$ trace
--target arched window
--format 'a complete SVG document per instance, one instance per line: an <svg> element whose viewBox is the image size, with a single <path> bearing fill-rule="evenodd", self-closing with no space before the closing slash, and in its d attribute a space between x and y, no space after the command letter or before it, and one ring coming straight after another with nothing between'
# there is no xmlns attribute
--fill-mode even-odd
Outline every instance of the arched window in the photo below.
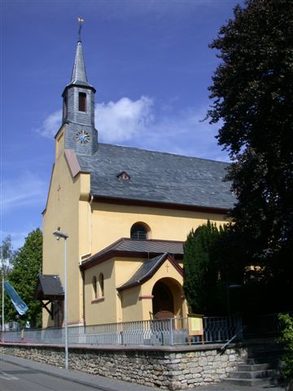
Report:
<svg viewBox="0 0 293 391"><path fill-rule="evenodd" d="M96 276L93 276L92 281L93 294L93 298L96 299L97 297L97 280Z"/></svg>
<svg viewBox="0 0 293 391"><path fill-rule="evenodd" d="M150 230L148 226L146 224L142 223L135 223L131 228L130 235L131 239L139 240L143 240L148 239L148 234Z"/></svg>
<svg viewBox="0 0 293 391"><path fill-rule="evenodd" d="M104 275L101 273L100 272L99 279L99 297L104 297Z"/></svg>

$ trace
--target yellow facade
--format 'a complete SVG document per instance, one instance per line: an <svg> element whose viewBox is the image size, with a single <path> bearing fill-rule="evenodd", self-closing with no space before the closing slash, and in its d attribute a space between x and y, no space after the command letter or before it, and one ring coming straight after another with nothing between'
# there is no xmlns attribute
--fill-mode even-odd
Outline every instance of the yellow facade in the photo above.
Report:
<svg viewBox="0 0 293 391"><path fill-rule="evenodd" d="M44 241L44 251L43 274L56 274L60 276L61 281L64 287L64 240L57 241L52 233L59 228L68 234L67 245L68 279L68 323L73 325L107 323L148 319L152 316L152 290L156 282L160 280L165 280L177 299L174 305L174 316L186 316L187 308L182 289L183 279L168 261L144 284L120 292L116 290L133 276L146 259L140 258L112 258L83 271L79 267L82 261L105 248L120 238L129 238L131 227L138 222L142 222L150 228L148 235L149 239L185 241L189 232L209 220L218 224L223 224L226 220L226 216L221 214L188 210L167 209L162 207L129 205L101 202L96 202L90 195L90 174L84 173L79 173L75 176L62 144L63 138L59 136L56 140L56 160L53 170L43 223ZM104 278L104 297L93 297L93 277L99 278L101 272ZM44 310L43 326L51 326L55 323Z"/></svg>

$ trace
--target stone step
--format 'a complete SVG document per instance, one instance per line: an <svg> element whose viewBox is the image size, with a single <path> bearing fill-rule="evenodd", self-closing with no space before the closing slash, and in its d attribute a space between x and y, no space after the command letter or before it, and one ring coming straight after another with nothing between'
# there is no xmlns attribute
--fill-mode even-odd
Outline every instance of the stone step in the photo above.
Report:
<svg viewBox="0 0 293 391"><path fill-rule="evenodd" d="M251 387L259 385L264 385L269 383L269 379L256 378L254 379L242 379L236 378L230 377L232 378L227 378L223 381L226 383L241 386L247 386Z"/></svg>
<svg viewBox="0 0 293 391"><path fill-rule="evenodd" d="M274 367L278 362L278 357L270 356L262 356L258 357L249 358L246 360L246 364L248 365L252 365L269 364L272 368L272 366Z"/></svg>
<svg viewBox="0 0 293 391"><path fill-rule="evenodd" d="M241 371L239 370L230 374L231 377L239 379L261 379L270 378L274 373L274 371L272 369L268 370L263 370L245 371Z"/></svg>
<svg viewBox="0 0 293 391"><path fill-rule="evenodd" d="M271 368L271 366L269 363L255 364L251 364L243 363L238 365L238 370L241 371L257 371L266 370Z"/></svg>

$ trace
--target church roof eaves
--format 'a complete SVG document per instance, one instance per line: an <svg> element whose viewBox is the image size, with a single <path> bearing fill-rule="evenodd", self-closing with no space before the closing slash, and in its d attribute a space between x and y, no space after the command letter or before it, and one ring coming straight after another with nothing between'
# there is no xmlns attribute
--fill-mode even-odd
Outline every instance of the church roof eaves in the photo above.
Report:
<svg viewBox="0 0 293 391"><path fill-rule="evenodd" d="M210 206L191 205L171 203L160 202L158 201L142 200L126 198L110 197L103 196L92 194L94 200L98 202L106 203L111 204L117 204L117 203L125 205L145 206L157 208L184 210L203 212L210 213L215 213L228 214L229 208L214 207Z"/></svg>
<svg viewBox="0 0 293 391"><path fill-rule="evenodd" d="M152 258L162 254L163 253L168 253L173 255L177 259L182 259L183 255L183 242L178 241L158 240L151 239L147 240L137 240L126 238L121 238L104 249L93 255L87 259L82 262L80 266L81 270L88 269L98 264L114 257L143 258Z"/></svg>

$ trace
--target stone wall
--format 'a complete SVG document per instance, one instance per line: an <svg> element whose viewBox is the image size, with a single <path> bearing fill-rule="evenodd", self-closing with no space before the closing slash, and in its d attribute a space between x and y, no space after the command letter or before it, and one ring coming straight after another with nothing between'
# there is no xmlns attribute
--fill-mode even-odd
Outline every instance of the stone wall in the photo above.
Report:
<svg viewBox="0 0 293 391"><path fill-rule="evenodd" d="M69 349L69 368L90 373L150 386L156 386L164 389L175 390L180 390L205 384L215 383L227 377L228 373L236 369L237 364L245 359L247 351L243 348L231 347L223 354L218 353L218 346L202 345L201 346L158 348L148 349L126 347L122 348L108 347L75 347ZM0 348L0 352L57 366L64 366L64 348L59 346L2 344Z"/></svg>

